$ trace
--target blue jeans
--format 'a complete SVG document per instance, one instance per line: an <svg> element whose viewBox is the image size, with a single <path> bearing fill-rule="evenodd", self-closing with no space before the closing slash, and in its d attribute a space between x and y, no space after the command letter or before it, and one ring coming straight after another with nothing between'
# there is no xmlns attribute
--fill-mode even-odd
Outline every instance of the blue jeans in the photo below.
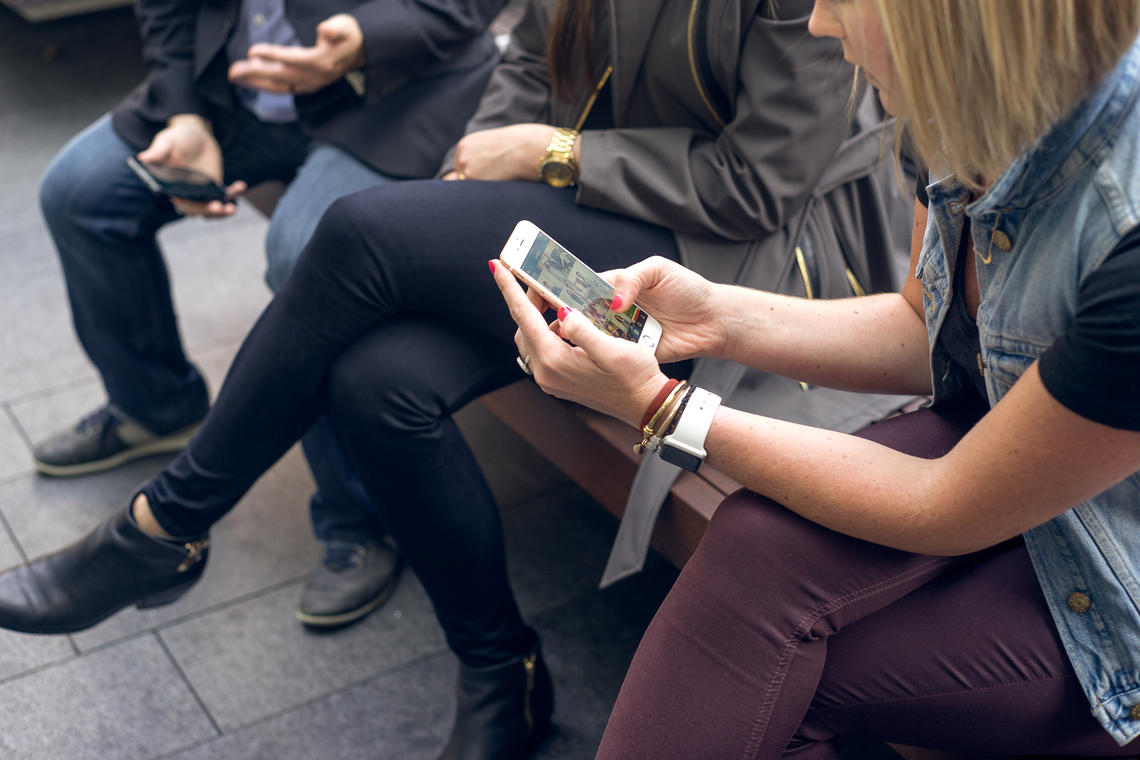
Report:
<svg viewBox="0 0 1140 760"><path fill-rule="evenodd" d="M204 417L209 403L205 381L183 351L171 297L168 273L155 235L165 225L180 218L167 198L152 194L126 166L125 159L136 152L118 137L106 115L74 138L51 163L40 188L41 207L61 260L76 331L83 348L103 379L109 402L114 408L157 434L178 430ZM268 281L275 290L284 280L325 210L340 196L391 181L333 146L312 143L295 125L271 125L246 114L235 138L223 148L226 182L242 179L251 185L275 179L290 183L271 220L267 236ZM336 441L324 442L320 430L328 428L327 421L305 440L319 494L313 497L314 527L318 538L367 536L375 532L373 514L360 486L351 482Z"/></svg>
<svg viewBox="0 0 1140 760"><path fill-rule="evenodd" d="M284 283L326 209L339 197L397 180L379 174L333 146L322 144L315 147L278 203L267 231L267 283L275 294ZM384 535L386 531L359 478L354 474L344 451L334 434L326 415L321 415L302 439L302 446L317 486L310 502L310 512L314 533L320 541L338 540L359 542L371 537Z"/></svg>

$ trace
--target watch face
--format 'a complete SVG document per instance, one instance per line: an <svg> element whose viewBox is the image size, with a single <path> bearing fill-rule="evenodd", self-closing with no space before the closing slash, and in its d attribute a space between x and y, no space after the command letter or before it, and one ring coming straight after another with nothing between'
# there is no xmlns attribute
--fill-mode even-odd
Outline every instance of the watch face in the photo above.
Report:
<svg viewBox="0 0 1140 760"><path fill-rule="evenodd" d="M574 178L574 173L572 168L568 164L556 161L549 161L543 164L541 171L543 179L549 184L556 187L565 187L571 184Z"/></svg>

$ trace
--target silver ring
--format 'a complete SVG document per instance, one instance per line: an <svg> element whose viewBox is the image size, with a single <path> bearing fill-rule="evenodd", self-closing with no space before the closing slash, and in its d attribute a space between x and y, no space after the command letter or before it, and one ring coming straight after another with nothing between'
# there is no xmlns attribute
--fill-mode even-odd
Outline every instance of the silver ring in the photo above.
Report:
<svg viewBox="0 0 1140 760"><path fill-rule="evenodd" d="M529 376L533 376L533 372L529 366L531 358L528 354L524 359L521 355L516 358L516 362L522 371Z"/></svg>

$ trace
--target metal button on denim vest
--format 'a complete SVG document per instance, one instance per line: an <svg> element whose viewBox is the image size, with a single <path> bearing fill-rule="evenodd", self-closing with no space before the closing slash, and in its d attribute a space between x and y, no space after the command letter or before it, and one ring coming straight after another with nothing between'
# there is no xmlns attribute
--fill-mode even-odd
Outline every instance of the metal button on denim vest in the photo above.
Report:
<svg viewBox="0 0 1140 760"><path fill-rule="evenodd" d="M1140 225L1140 40L1095 92L1005 170L982 198L970 204L967 191L951 177L930 184L928 223L916 275L922 279L935 399L951 397L966 388L969 380L939 347L937 338L953 295L953 259L967 216L972 230L980 296L977 318L986 386L991 406L997 403L1037 357L1060 337L1075 316L1080 285L1105 259L1128 231ZM1140 472L1025 534L1025 540L1059 634L1097 720L1122 745L1140 735Z"/></svg>

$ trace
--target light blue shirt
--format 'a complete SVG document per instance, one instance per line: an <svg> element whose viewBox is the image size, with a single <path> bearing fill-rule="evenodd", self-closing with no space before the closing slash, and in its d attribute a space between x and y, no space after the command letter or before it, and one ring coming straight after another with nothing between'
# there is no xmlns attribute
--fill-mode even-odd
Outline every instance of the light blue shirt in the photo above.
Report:
<svg viewBox="0 0 1140 760"><path fill-rule="evenodd" d="M226 53L230 62L245 59L251 46L257 43L268 43L280 45L299 46L301 42L285 14L284 0L242 0L238 21L227 42ZM297 115L293 95L270 93L257 89L235 86L236 94L240 103L264 122L281 123L296 121Z"/></svg>
<svg viewBox="0 0 1140 760"><path fill-rule="evenodd" d="M1061 336L1074 319L1081 282L1106 260L1128 231L1140 227L1140 39L1094 93L1009 166L981 198L969 204L969 193L951 177L930 184L928 223L916 274L922 280L935 400L955 395L970 383L963 370L939 346L937 338L955 292L948 259L956 253L967 216L973 237L980 295L977 321L987 394L994 406L1038 357ZM1096 719L1121 746L1140 735L1140 473L1133 474L1118 484L1023 535L1055 625ZM1047 446L1049 441L1032 441L1026 445Z"/></svg>

